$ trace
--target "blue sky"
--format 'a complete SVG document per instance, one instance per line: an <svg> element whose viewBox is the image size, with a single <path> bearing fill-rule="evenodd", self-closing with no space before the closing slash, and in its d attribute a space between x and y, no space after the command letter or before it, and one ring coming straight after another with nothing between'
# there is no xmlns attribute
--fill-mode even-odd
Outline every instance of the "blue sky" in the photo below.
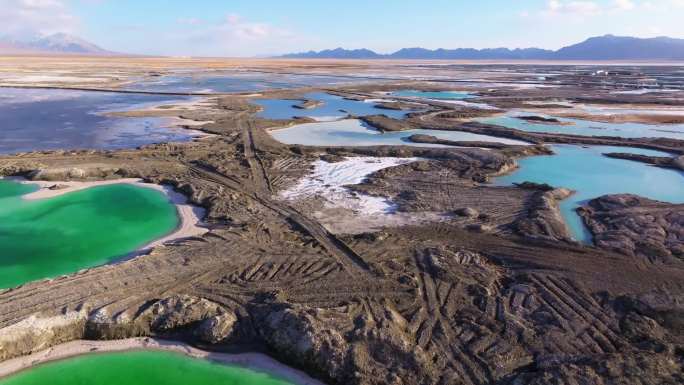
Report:
<svg viewBox="0 0 684 385"><path fill-rule="evenodd" d="M18 35L64 32L75 34L111 50L144 54L208 56L246 56L267 55L337 47L354 48L368 48L381 52L389 52L404 47L448 48L465 47L525 47L558 48L596 35L611 34L647 37L665 35L684 38L684 0L354 0L335 1L307 0L0 0L0 21L6 33Z"/></svg>

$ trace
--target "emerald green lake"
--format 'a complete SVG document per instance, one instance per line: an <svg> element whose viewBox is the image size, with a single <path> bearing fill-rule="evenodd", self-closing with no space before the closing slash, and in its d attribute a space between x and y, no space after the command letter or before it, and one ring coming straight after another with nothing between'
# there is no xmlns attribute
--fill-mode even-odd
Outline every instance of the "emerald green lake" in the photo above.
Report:
<svg viewBox="0 0 684 385"><path fill-rule="evenodd" d="M0 381L0 385L171 385L291 385L290 383L267 374L235 366L220 364L208 360L191 358L180 354L157 351L131 351L133 352L90 354L37 366Z"/></svg>
<svg viewBox="0 0 684 385"><path fill-rule="evenodd" d="M36 185L0 180L0 288L8 288L32 281L72 273L82 269L105 264L130 253L150 242L171 233L180 224L176 208L162 192L129 184L118 184L94 187L47 199L27 200L21 196L39 189Z"/></svg>

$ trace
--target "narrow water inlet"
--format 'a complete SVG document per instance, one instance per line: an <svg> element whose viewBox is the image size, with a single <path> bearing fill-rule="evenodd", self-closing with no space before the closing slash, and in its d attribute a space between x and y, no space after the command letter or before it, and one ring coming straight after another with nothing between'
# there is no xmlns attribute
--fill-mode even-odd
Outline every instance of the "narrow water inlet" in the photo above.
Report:
<svg viewBox="0 0 684 385"><path fill-rule="evenodd" d="M595 146L585 147L570 145L552 145L555 155L535 156L522 159L518 162L520 167L510 174L493 179L496 185L505 186L525 182L546 183L555 187L564 187L577 192L559 204L561 212L574 238L584 243L592 244L592 237L576 211L584 202L607 194L633 194L656 200L673 203L684 203L684 184L682 179L684 172L652 166L638 162L604 157L603 153L619 152L658 156L668 156L669 154L657 151L633 148L608 146Z"/></svg>
<svg viewBox="0 0 684 385"><path fill-rule="evenodd" d="M361 121L356 119L346 119L338 121L301 124L282 129L270 131L271 135L278 141L288 144L293 144L317 146L367 146L390 145L404 145L418 147L453 147L437 144L417 143L407 140L411 135L420 134L434 136L440 139L456 141L472 141L495 142L514 145L531 145L522 141L458 131L429 130L423 129L409 130L383 133Z"/></svg>

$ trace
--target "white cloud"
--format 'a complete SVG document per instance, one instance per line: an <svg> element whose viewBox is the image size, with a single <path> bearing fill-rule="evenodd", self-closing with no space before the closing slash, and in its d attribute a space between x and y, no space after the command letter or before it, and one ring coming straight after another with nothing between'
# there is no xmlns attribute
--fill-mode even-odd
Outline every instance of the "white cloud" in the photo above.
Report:
<svg viewBox="0 0 684 385"><path fill-rule="evenodd" d="M218 22L212 22L205 20L178 20L179 29L174 31L170 39L178 39L188 42L192 50L192 55L250 56L264 54L287 52L296 48L298 44L304 44L306 39L301 37L289 30L267 23L248 20L236 14L228 14Z"/></svg>
<svg viewBox="0 0 684 385"><path fill-rule="evenodd" d="M549 18L556 17L569 17L578 19L622 12L630 12L654 10L669 11L684 7L684 0L621 0L548 0L544 8L536 12L537 15ZM520 14L530 15L534 13L533 12L525 11Z"/></svg>
<svg viewBox="0 0 684 385"><path fill-rule="evenodd" d="M659 0L657 1L644 1L640 4L644 9L651 10L666 10L664 11L674 10L680 8L684 8L684 0Z"/></svg>
<svg viewBox="0 0 684 385"><path fill-rule="evenodd" d="M548 36L554 36L557 41L561 41L565 44L570 44L587 37L608 34L641 37L668 36L681 37L684 33L681 22L678 17L684 9L684 0L545 0L540 2L536 9L527 9L522 12L518 12L518 17L525 23L531 22L542 26L548 30ZM548 37L545 47L555 47L552 37ZM543 35L538 39L545 39Z"/></svg>
<svg viewBox="0 0 684 385"><path fill-rule="evenodd" d="M614 0L614 8L620 10L631 10L635 8L636 7L635 3L631 0Z"/></svg>
<svg viewBox="0 0 684 385"><path fill-rule="evenodd" d="M231 37L242 39L257 40L289 35L290 33L286 30L277 28L266 23L261 23L245 21L238 15L234 14L230 14L224 19L226 20L217 27L218 32L226 34Z"/></svg>
<svg viewBox="0 0 684 385"><path fill-rule="evenodd" d="M596 2L590 1L572 1L548 0L546 8L544 12L549 15L581 15L579 16L595 15L600 13L602 9Z"/></svg>
<svg viewBox="0 0 684 385"><path fill-rule="evenodd" d="M579 21L598 16L614 15L621 13L660 9L658 10L671 10L677 8L684 7L684 0L661 0L657 2L653 1L625 0L549 0L545 3L544 8L534 11L523 11L519 15L534 15L548 19L560 19L574 21Z"/></svg>
<svg viewBox="0 0 684 385"><path fill-rule="evenodd" d="M58 32L64 32L73 33L78 28L79 20L71 13L63 0L2 0L2 5L0 8L0 24L2 27L0 34L19 38L43 34L48 34Z"/></svg>

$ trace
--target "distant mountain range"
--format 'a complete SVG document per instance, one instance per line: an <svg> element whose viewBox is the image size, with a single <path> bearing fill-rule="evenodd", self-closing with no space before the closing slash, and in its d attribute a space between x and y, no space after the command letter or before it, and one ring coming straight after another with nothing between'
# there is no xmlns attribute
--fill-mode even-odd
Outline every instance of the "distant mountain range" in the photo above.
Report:
<svg viewBox="0 0 684 385"><path fill-rule="evenodd" d="M50 35L26 39L15 39L7 37L4 38L0 37L0 54L74 54L97 55L112 55L113 53L83 39L64 33L58 33Z"/></svg>
<svg viewBox="0 0 684 385"><path fill-rule="evenodd" d="M470 48L446 49L404 48L390 54L380 54L368 49L347 50L340 48L331 50L313 51L283 55L282 58L342 59L412 59L453 60L664 60L684 60L684 39L677 39L666 37L646 38L622 37L610 35L588 38L583 42L554 51L536 48L513 49L503 48L476 49ZM14 39L0 36L0 55L25 54L66 55L116 55L116 54L78 37L63 33L24 39Z"/></svg>
<svg viewBox="0 0 684 385"><path fill-rule="evenodd" d="M422 48L405 48L390 54L380 54L367 49L348 50L340 48L331 50L313 51L283 55L282 58L340 59L427 59L438 60L442 59L453 60L684 60L684 39L677 39L666 37L646 38L624 37L608 35L588 39L583 42L554 51L536 48L514 49L503 48L483 49L462 48L454 49L439 49L433 50Z"/></svg>

